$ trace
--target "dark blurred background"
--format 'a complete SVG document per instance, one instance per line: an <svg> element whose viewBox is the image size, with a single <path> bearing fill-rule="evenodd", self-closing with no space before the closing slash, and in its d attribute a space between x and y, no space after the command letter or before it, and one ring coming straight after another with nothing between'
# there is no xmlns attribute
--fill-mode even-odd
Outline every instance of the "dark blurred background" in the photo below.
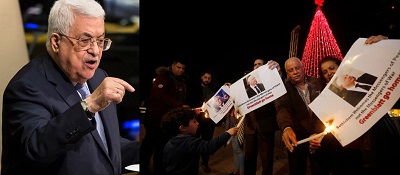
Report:
<svg viewBox="0 0 400 175"><path fill-rule="evenodd" d="M173 57L185 57L191 60L185 71L195 79L199 78L198 71L210 67L217 72L217 84L221 85L225 82L234 79L246 70L251 70L254 57L261 57L267 60L273 59L279 62L282 68L285 60L289 57L289 51L291 32L297 25L302 25L299 32L298 57L301 58L307 36L317 7L313 0L285 0L283 1L160 1L154 2L144 1L141 5L141 28L140 43L141 73L140 79L143 94L148 94L152 79L155 75L154 70L161 65L170 65ZM358 38L387 32L392 24L398 23L398 0L325 0L322 7L323 12L335 37L343 56L347 53L351 46ZM141 95L143 99L147 97Z"/></svg>

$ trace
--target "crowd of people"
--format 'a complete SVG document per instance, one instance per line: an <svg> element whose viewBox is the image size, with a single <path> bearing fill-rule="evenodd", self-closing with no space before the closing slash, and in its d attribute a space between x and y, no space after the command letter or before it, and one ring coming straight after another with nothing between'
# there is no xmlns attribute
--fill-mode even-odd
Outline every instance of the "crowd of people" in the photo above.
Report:
<svg viewBox="0 0 400 175"><path fill-rule="evenodd" d="M395 159L399 157L400 135L389 116L385 115L366 133L348 145L342 146L332 133L328 133L322 140L318 138L299 145L298 141L324 131L325 125L316 115L309 106L331 80L341 63L339 59L329 56L322 59L318 64L319 78L306 75L300 58L294 57L288 58L283 65L287 77L283 77L281 67L276 61L271 60L266 62L261 58L256 58L253 63L253 71L264 65L272 70L276 69L280 74L287 92L276 100L239 117L236 108L232 107L226 115L224 120L226 127L224 131L214 136L216 124L201 107L210 100L215 100L215 109L219 111L230 97L226 92L215 96L219 86L212 80L216 72L209 70L203 70L199 79L193 79L185 73L187 62L185 58L174 58L169 66L161 66L156 69L157 76L153 82L147 103L146 115L144 119L145 135L141 142L128 140L120 136L119 123L117 116L117 104L122 101L125 94L136 91L128 82L116 77L111 77L99 67L103 51L109 50L112 41L105 36L104 18L105 12L101 5L94 0L57 0L51 8L48 19L49 21L45 53L27 64L11 79L4 92L3 98L2 133L3 145L1 174L123 174L126 166L140 163L140 174L175 175L198 174L200 169L205 173L212 173L209 162L213 154L228 143L232 144L234 163L234 169L231 175L256 175L259 158L261 163L261 175L272 175L274 166L274 152L277 130L282 132L282 141L286 147L290 175L305 175L309 166L311 174L320 175L364 174L391 173L396 169ZM364 73L359 75L340 74L331 90L350 104L356 106L369 90L377 77ZM249 99L265 90L265 84L258 82L256 75L244 75L244 86ZM372 44L389 38L383 35L373 35L366 40L364 44ZM242 133L239 126L240 117L244 117ZM374 156L366 160L365 151ZM399 99L393 107L399 109ZM366 141L370 147L365 148Z"/></svg>
<svg viewBox="0 0 400 175"><path fill-rule="evenodd" d="M258 167L258 157L261 163L261 174L273 174L275 139L277 131L282 131L282 141L286 147L290 174L305 174L309 171L313 174L327 174L365 173L380 172L392 169L392 163L386 159L400 154L395 151L391 155L388 150L394 151L396 145L400 145L400 136L392 120L387 116L382 117L367 133L349 144L343 147L331 132L325 135L322 140L316 139L298 145L297 141L324 131L325 125L308 106L322 91L335 74L340 65L340 59L328 56L319 61L319 77L306 76L300 58L292 57L285 60L284 68L287 77L283 77L280 66L276 61L271 60L267 62L260 58L254 59L253 70L267 64L270 69L277 69L282 77L287 93L274 101L246 114L243 123L244 129L242 134L239 127L235 127L239 121L236 109L232 108L225 117L226 131L233 127L239 130L231 136L234 161L234 170L231 174L256 174ZM369 90L362 86L374 83L364 81L368 73L357 75L339 75L335 83L330 89L353 106L357 105L358 101L353 103L351 92L362 88L364 93ZM191 96L198 96L195 104L189 97L184 102L178 104L190 110L203 105L208 100L219 97L219 101L222 101L222 96L216 95L216 87L212 90L204 90L206 86L203 77L208 73L203 73L201 84L194 83L197 87L202 87L203 91L198 90L194 91L194 86L188 85L187 93ZM191 135L196 141L201 138L202 144L207 145L215 139L212 134L216 123L204 116L207 111L197 111L197 121L208 119L209 123L197 122L199 129ZM194 161L193 171L201 170L205 173L213 172L208 163L210 155L222 146L218 144L209 152L202 152L200 148L191 161L180 162L180 166L190 167ZM256 75L247 75L249 71L244 74L243 81L247 94L252 91L250 98L255 94L263 92L265 88L259 84ZM372 36L366 40L366 45L388 38L380 34L380 36ZM164 158L162 172L168 174L176 174L171 170L164 169L173 165ZM177 140L176 136L165 136L165 141L169 143ZM208 129L208 136L199 133L207 127L212 122L212 129ZM164 150L164 155L172 156L170 144L168 150ZM381 143L390 141L392 147ZM366 142L373 147L363 146ZM159 83L152 86L160 88ZM178 84L168 85L176 88ZM176 152L177 157L183 157ZM379 137L380 133L386 137ZM188 84L193 83L187 79ZM213 77L210 72L208 77ZM158 138L163 134L158 133ZM367 155L373 155L372 159ZM158 132L166 132L162 130Z"/></svg>

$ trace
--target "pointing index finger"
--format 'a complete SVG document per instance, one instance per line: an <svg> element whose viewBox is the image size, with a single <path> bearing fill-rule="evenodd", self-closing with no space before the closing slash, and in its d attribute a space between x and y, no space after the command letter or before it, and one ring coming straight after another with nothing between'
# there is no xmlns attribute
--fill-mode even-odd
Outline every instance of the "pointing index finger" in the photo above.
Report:
<svg viewBox="0 0 400 175"><path fill-rule="evenodd" d="M130 84L125 81L121 79L116 78L115 80L114 78L114 81L122 85L125 89L126 90L130 92L134 92L135 91L134 87L130 85Z"/></svg>

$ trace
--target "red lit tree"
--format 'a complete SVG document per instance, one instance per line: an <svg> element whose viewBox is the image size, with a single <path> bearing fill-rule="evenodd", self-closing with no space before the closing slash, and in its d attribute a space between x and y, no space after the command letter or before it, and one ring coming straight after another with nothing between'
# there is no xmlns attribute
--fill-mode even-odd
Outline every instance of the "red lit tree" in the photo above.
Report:
<svg viewBox="0 0 400 175"><path fill-rule="evenodd" d="M307 39L302 58L302 63L304 67L305 75L318 77L318 64L321 59L326 56L330 56L335 57L343 61L343 57L339 48L332 32L330 28L327 20L322 12L321 7L324 0L315 0L315 3L317 6L316 12L313 19Z"/></svg>

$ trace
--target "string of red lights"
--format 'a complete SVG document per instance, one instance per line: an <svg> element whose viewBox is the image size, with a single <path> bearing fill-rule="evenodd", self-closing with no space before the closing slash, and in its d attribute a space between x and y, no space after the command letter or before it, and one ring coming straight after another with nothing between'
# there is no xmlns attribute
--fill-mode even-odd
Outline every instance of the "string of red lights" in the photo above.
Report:
<svg viewBox="0 0 400 175"><path fill-rule="evenodd" d="M304 67L305 74L309 76L313 76L318 77L318 64L323 57L330 56L343 60L343 56L338 45L326 18L322 11L321 7L324 0L315 0L315 4L318 5L314 16L306 42L303 53L302 59L302 63Z"/></svg>

